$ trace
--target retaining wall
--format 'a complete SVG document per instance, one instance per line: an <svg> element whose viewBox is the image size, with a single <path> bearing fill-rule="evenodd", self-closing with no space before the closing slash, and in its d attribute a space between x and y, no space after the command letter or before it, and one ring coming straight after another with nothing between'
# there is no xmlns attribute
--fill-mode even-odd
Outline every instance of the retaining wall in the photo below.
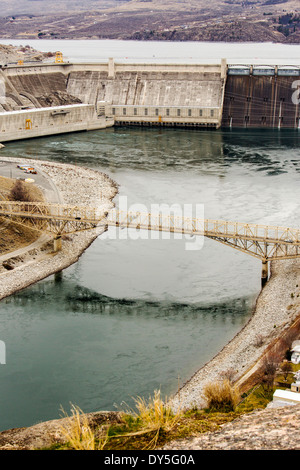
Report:
<svg viewBox="0 0 300 470"><path fill-rule="evenodd" d="M93 105L82 104L74 105L14 111L0 113L0 141L3 142L64 133L100 129L114 125L113 119L108 119L104 116L98 116Z"/></svg>

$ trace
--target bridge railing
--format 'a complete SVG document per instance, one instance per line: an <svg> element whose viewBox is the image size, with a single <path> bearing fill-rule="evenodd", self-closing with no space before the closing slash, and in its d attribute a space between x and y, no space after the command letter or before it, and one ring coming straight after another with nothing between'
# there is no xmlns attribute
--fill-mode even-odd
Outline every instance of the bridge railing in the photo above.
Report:
<svg viewBox="0 0 300 470"><path fill-rule="evenodd" d="M86 206L76 206L64 204L51 204L39 202L2 201L0 199L0 216L20 217L27 218L33 217L34 218L60 220L68 220L72 221L75 220L96 223L102 220L105 216L104 209Z"/></svg>
<svg viewBox="0 0 300 470"><path fill-rule="evenodd" d="M213 238L223 237L262 241L273 243L300 244L300 229L277 226L271 226L259 224L254 224L207 219L203 219L170 215L150 213L132 212L113 210L108 214L108 221L109 225L132 228L142 228L150 230L154 230L176 232L205 236Z"/></svg>
<svg viewBox="0 0 300 470"><path fill-rule="evenodd" d="M178 216L174 214L152 213L112 210L107 214L101 207L77 206L62 204L49 204L45 203L5 201L0 200L0 216L14 218L12 217L43 219L54 221L76 221L84 223L99 224L100 222L105 224L130 228L142 228L142 229L163 231L200 235L212 238L235 239L241 239L269 243L273 243L300 245L300 229L293 228L217 220Z"/></svg>

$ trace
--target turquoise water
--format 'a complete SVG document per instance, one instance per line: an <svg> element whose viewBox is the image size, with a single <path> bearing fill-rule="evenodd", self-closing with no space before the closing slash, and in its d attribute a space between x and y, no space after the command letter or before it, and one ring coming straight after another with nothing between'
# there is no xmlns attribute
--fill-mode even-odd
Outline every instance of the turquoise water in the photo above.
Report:
<svg viewBox="0 0 300 470"><path fill-rule="evenodd" d="M215 355L247 322L260 287L260 261L211 240L205 240L201 250L186 250L187 239L144 239L128 232L127 237L110 237L108 233L98 238L76 264L65 270L60 278L50 277L0 303L0 339L6 343L6 365L0 365L0 429L31 425L36 422L60 417L60 407L69 412L71 402L86 411L111 410L133 405L132 397L150 395L158 387L167 395L174 393L195 371ZM117 203L126 195L129 207L140 202L149 208L152 203L181 204L202 204L205 217L250 222L299 226L299 151L300 133L292 131L218 131L214 132L166 129L111 128L107 130L45 138L7 144L0 154L77 164L103 170L120 185Z"/></svg>

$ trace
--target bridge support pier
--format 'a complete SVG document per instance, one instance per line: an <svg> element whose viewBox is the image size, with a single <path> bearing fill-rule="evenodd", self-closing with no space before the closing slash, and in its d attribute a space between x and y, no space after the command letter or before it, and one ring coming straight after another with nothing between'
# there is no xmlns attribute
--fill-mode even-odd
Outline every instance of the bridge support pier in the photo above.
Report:
<svg viewBox="0 0 300 470"><path fill-rule="evenodd" d="M54 252L58 252L61 251L62 247L62 242L61 235L59 235L54 238Z"/></svg>
<svg viewBox="0 0 300 470"><path fill-rule="evenodd" d="M57 283L61 282L63 277L63 272L61 271L59 271L54 274L54 279L56 283Z"/></svg>
<svg viewBox="0 0 300 470"><path fill-rule="evenodd" d="M262 262L262 266L261 283L262 287L264 287L264 286L268 280L268 274L269 276L268 267L268 261L264 260Z"/></svg>

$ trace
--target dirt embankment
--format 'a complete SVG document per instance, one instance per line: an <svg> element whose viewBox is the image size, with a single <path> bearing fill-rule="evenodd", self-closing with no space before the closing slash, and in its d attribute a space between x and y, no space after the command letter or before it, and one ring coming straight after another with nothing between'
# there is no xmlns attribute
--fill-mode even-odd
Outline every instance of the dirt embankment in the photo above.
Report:
<svg viewBox="0 0 300 470"><path fill-rule="evenodd" d="M0 220L0 253L1 255L15 250L28 245L32 243L38 239L40 235L38 232L29 229L21 225L11 224L4 220ZM17 180L1 177L0 175L0 199L10 199L10 192ZM39 188L31 184L26 184L26 191L28 191L29 200L36 201L43 201L44 199L42 192Z"/></svg>

